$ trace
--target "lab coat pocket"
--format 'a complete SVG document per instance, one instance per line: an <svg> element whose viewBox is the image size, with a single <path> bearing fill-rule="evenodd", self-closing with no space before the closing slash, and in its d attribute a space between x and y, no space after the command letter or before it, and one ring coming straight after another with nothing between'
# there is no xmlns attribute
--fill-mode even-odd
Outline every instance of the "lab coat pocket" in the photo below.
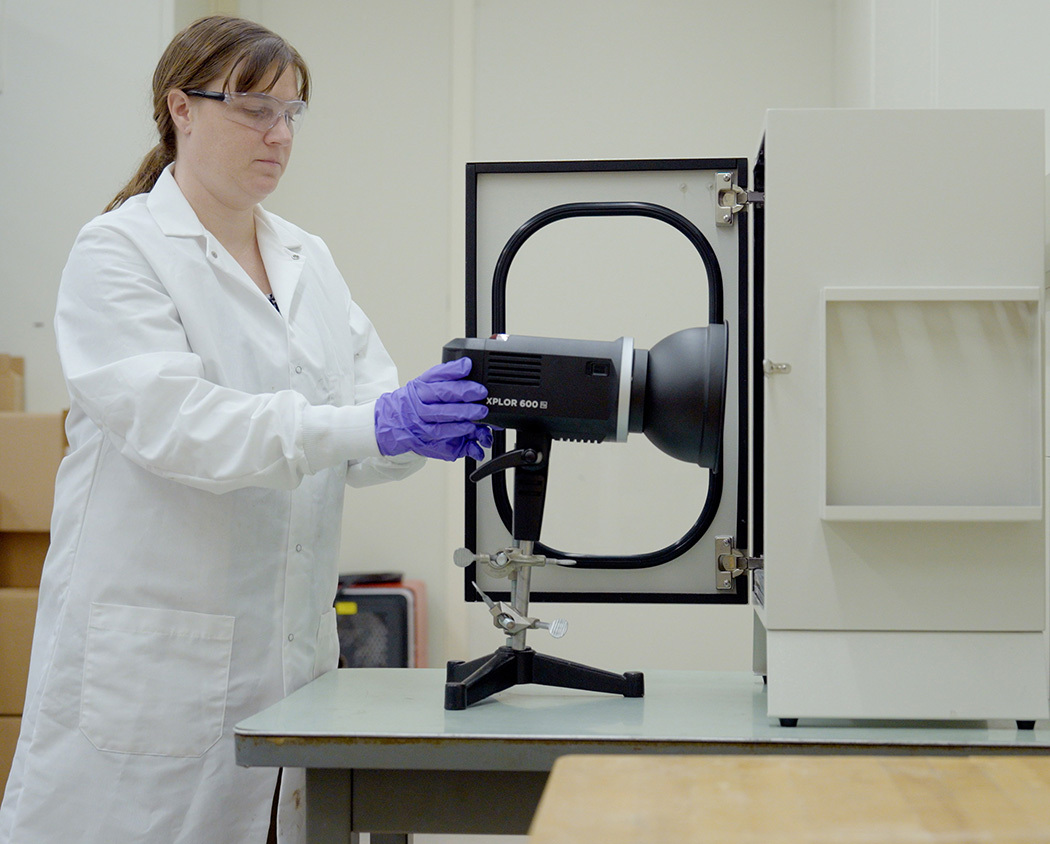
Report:
<svg viewBox="0 0 1050 844"><path fill-rule="evenodd" d="M174 610L92 603L87 635L79 728L98 750L179 757L199 757L220 739L223 729L235 618Z"/></svg>
<svg viewBox="0 0 1050 844"><path fill-rule="evenodd" d="M313 674L314 678L338 667L339 655L340 650L339 645L336 612L334 608L322 614L319 622Z"/></svg>

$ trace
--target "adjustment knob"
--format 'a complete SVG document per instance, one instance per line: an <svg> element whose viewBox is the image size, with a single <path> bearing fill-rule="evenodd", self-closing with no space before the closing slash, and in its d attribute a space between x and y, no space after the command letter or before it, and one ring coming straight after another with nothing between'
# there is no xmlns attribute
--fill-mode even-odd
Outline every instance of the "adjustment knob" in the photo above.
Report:
<svg viewBox="0 0 1050 844"><path fill-rule="evenodd" d="M558 618L548 622L537 622L535 626L541 629L546 629L553 638L560 639L566 634L568 626L567 619Z"/></svg>
<svg viewBox="0 0 1050 844"><path fill-rule="evenodd" d="M467 548L462 547L455 550L453 557L454 564L459 567L465 568L477 561L477 556Z"/></svg>

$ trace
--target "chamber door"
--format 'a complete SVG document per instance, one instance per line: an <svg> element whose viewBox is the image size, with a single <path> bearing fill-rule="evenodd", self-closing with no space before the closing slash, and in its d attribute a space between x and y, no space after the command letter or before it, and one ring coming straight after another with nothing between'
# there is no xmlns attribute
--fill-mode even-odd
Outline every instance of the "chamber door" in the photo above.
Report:
<svg viewBox="0 0 1050 844"><path fill-rule="evenodd" d="M747 217L738 198L746 194L748 165L745 159L547 162L471 164L467 169L467 337L488 337L494 332L587 340L633 339L635 349L648 349L679 329L725 321L730 339L721 469L715 473L664 455L641 434L630 435L625 442L582 443L555 441L551 449L542 542L552 554L578 560L574 567L548 565L532 572L531 596L537 601L747 602L746 578L719 576L717 537L746 538L748 485L748 420ZM506 494L511 478L499 475L466 485L466 544L473 552L489 554L512 544ZM490 596L506 595L507 583L472 564L465 574L465 597L476 601L474 582ZM708 246L720 280L719 301L709 295L709 268L699 254L694 230ZM551 209L614 207L615 213L563 213ZM501 260L510 243L515 251L512 266ZM552 221L539 228L529 222L553 213ZM525 225L536 229L524 240L514 237ZM516 432L507 431L509 448Z"/></svg>

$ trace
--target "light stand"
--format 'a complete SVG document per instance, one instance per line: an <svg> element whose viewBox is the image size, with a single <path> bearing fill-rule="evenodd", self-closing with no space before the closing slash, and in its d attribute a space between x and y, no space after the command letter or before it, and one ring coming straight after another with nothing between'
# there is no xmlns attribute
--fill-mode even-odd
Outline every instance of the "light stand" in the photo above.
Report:
<svg viewBox="0 0 1050 844"><path fill-rule="evenodd" d="M525 644L527 629L548 629L556 638L564 634L565 622L559 619L549 623L528 616L529 591L532 567L548 563L571 564L568 560L556 560L533 554L540 532L545 501L551 442L550 434L542 430L519 430L515 449L479 467L469 478L474 482L498 472L514 469L513 547L491 556L457 553L456 563L462 565L480 562L510 578L511 606L495 602L478 589L493 616L495 626L507 632L509 644L499 648L493 653L468 662L449 661L446 673L445 710L460 710L493 694L519 684L530 683L639 697L644 695L644 678L641 672L613 673L536 652Z"/></svg>

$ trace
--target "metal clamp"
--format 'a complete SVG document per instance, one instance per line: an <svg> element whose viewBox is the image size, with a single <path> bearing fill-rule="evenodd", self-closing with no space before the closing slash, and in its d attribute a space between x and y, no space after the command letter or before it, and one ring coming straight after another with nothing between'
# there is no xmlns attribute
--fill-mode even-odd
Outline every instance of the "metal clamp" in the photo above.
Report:
<svg viewBox="0 0 1050 844"><path fill-rule="evenodd" d="M525 553L521 548L504 548L492 555L480 553L476 554L466 548L459 548L454 552L453 561L458 567L465 568L474 563L482 564L493 575L499 577L507 577L518 568L526 566L539 567L549 564L565 566L572 566L576 564L575 560L564 558L549 558L543 555Z"/></svg>
<svg viewBox="0 0 1050 844"><path fill-rule="evenodd" d="M478 587L477 583L473 583L475 589L488 607L493 619L493 625L511 635L530 629L546 629L553 638L562 638L567 631L568 624L566 620L558 618L550 622L543 622L536 618L523 615L512 607L500 602L495 602L484 592Z"/></svg>

